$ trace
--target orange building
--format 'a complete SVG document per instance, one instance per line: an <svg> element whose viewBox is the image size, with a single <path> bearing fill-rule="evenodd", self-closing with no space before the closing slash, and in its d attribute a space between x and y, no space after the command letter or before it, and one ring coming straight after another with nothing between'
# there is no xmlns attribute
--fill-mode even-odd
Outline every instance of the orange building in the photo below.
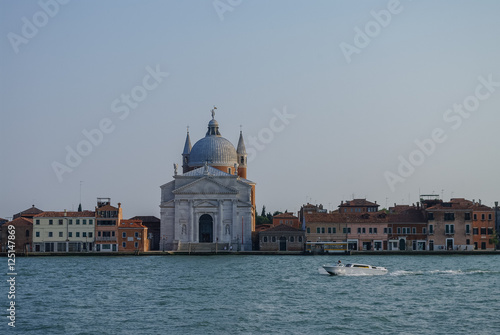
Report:
<svg viewBox="0 0 500 335"><path fill-rule="evenodd" d="M96 251L105 252L114 252L118 251L118 241L117 237L119 224L122 220L122 211L121 204L118 202L118 207L110 206L110 198L97 198L97 205L95 211L96 218L95 237L95 243Z"/></svg>
<svg viewBox="0 0 500 335"><path fill-rule="evenodd" d="M143 225L141 220L121 220L120 224L118 228L118 233L119 251L149 251L150 247L149 245L148 232L148 228Z"/></svg>
<svg viewBox="0 0 500 335"><path fill-rule="evenodd" d="M273 216L273 225L274 227L284 224L282 225L290 226L297 229L301 229L300 228L299 218L290 213L284 213Z"/></svg>
<svg viewBox="0 0 500 335"><path fill-rule="evenodd" d="M473 241L475 250L494 250L495 247L494 244L490 243L490 239L493 234L495 227L495 213L493 209L487 206L483 205L479 202L480 203L474 203L472 212L473 216Z"/></svg>

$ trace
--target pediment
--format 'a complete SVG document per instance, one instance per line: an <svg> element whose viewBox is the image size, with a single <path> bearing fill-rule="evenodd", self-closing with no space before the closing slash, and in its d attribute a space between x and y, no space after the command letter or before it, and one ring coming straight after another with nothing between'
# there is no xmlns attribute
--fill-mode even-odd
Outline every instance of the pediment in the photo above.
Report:
<svg viewBox="0 0 500 335"><path fill-rule="evenodd" d="M218 203L216 201L202 200L200 201L194 202L194 204L193 204L195 208L201 208L199 207L206 208L211 208L218 207Z"/></svg>
<svg viewBox="0 0 500 335"><path fill-rule="evenodd" d="M224 185L209 177L205 177L183 186L173 191L172 193L177 194L238 194L238 190L232 187Z"/></svg>

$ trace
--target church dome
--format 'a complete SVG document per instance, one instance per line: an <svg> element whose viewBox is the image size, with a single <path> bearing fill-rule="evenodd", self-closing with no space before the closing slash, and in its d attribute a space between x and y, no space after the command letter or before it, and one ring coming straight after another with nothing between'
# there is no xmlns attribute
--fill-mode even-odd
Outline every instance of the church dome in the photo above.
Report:
<svg viewBox="0 0 500 335"><path fill-rule="evenodd" d="M237 155L235 147L226 139L220 136L214 135L207 135L206 137L200 140L193 146L190 154L189 165L191 167L201 167L208 161L209 165L216 166L226 166L233 167L237 162Z"/></svg>

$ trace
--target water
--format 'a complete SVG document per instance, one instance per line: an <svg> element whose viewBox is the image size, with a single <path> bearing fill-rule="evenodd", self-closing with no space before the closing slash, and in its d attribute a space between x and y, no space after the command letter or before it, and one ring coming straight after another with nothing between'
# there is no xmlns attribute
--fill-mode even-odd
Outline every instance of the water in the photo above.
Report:
<svg viewBox="0 0 500 335"><path fill-rule="evenodd" d="M454 256L353 256L341 258L344 263L357 262L388 267L390 274L383 276L329 276L319 269L322 264L335 262L339 257L327 256L227 256L117 257L38 257L17 259L16 304L17 308L16 331L21 334L268 334L381 334L428 334L461 333L500 334L500 255ZM7 286L2 279L3 303L7 307ZM6 334L7 322L3 317L0 333Z"/></svg>

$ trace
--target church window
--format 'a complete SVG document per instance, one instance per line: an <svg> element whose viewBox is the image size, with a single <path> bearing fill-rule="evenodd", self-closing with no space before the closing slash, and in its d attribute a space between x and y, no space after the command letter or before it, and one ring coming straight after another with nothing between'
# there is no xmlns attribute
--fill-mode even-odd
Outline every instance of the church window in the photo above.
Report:
<svg viewBox="0 0 500 335"><path fill-rule="evenodd" d="M303 237L299 236L298 241L301 242L302 242L302 238Z"/></svg>
<svg viewBox="0 0 500 335"><path fill-rule="evenodd" d="M290 242L294 242L294 238L292 235L290 238Z"/></svg>
<svg viewBox="0 0 500 335"><path fill-rule="evenodd" d="M268 241L268 240L267 236L264 236L263 241L263 242L267 243Z"/></svg>
<svg viewBox="0 0 500 335"><path fill-rule="evenodd" d="M244 158L245 157L241 156L241 163L243 166L244 162Z"/></svg>
<svg viewBox="0 0 500 335"><path fill-rule="evenodd" d="M187 228L185 224L182 225L181 233L184 235L187 233Z"/></svg>

